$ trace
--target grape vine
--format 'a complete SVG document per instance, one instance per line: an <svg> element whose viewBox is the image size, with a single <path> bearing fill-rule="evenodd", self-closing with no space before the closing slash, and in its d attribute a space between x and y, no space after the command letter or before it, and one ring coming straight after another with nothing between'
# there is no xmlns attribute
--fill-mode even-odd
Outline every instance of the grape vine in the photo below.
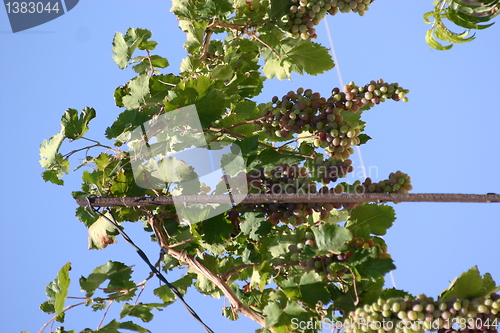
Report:
<svg viewBox="0 0 500 333"><path fill-rule="evenodd" d="M362 16L373 2L368 0L232 1L174 0L172 9L187 37L185 47L187 55L178 74L162 74L160 70L168 66L167 59L152 53L157 44L148 30L129 28L125 34L117 33L113 40L113 58L120 69L131 67L137 75L114 90L115 104L121 109L116 119L105 131L106 138L115 142L105 145L84 136L97 113L92 107L80 111L68 109L61 119L61 131L41 144L40 153L44 180L63 185L63 175L83 167L81 191L73 192L74 198L89 201L94 195L106 198L149 198L187 194L211 195L240 194L240 188L228 188L229 180L247 180L248 193L280 194L405 193L413 189L410 176L400 171L393 172L383 181L367 179L348 182L346 178L354 172L353 147L365 144L370 138L361 119L362 113L387 100L408 101L409 90L381 79L360 86L353 82L340 88L333 88L328 97L301 87L261 105L251 99L260 94L267 78L289 78L292 72L316 75L332 69L334 64L327 48L311 41L318 36L314 28L327 14L355 12ZM138 206L115 206L107 208L102 216L90 216L82 206L77 209L76 216L88 229L89 247L96 250L115 245L117 232L104 217L112 216L124 231L130 223L141 222L153 241L158 242L165 271L179 270L181 277L172 283L182 295L195 288L201 293L218 299L223 295L230 301L221 314L233 320L242 314L260 325L259 333L296 332L294 321L322 320L330 316L345 322L346 333L372 332L373 326L349 327L348 320L388 320L395 324L421 320L439 324L437 330L450 329L442 321L449 319L498 319L499 301L496 293L499 289L489 275L482 277L474 269L460 277L437 301L424 297L416 298L404 291L384 287L384 276L396 267L383 237L396 219L394 207L380 203L342 203L322 202L237 204L233 202L215 215L208 215L219 207L215 204L184 205L179 212L176 205ZM159 301L151 303L138 302L142 292L136 293L151 277L140 283L132 282L132 265L109 261L78 282L86 293L82 305L92 305L94 310L104 310L103 322L111 305L124 302L121 315L151 320L154 312L173 303L176 296L164 285L153 290ZM66 264L49 287L48 301L42 304L41 310L54 316L51 321L64 321L68 288L70 264ZM212 182L184 157L182 149L196 147L199 151L223 149L232 149L218 161L201 161L224 174L219 185ZM128 329L143 333L149 330L130 321L120 322L114 320L90 333ZM180 113L181 124L170 133L162 132L161 117ZM70 167L70 157L85 150L85 157L79 167ZM68 143L89 141L91 145L61 153ZM196 127L183 118L186 109L196 110ZM377 332L412 333L407 329L402 331L382 327ZM143 179L152 179L149 187L139 184ZM469 330L491 330L483 325ZM144 131L137 137L133 136L136 128ZM151 153L134 156L134 150ZM185 223L190 216L197 222ZM173 149L180 154L168 155ZM133 56L138 49L143 55Z"/></svg>

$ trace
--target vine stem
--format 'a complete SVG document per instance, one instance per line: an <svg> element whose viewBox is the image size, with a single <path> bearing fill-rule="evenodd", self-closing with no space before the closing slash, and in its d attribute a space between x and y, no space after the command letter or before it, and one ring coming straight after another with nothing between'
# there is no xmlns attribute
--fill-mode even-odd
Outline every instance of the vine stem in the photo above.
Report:
<svg viewBox="0 0 500 333"><path fill-rule="evenodd" d="M114 301L113 299L109 301L108 300L108 304L104 313L101 319L101 320L97 326L96 330L99 330L107 315L110 308Z"/></svg>
<svg viewBox="0 0 500 333"><path fill-rule="evenodd" d="M42 326L38 332L38 333L42 333L49 324L54 322L57 316L57 314L54 316L47 322ZM63 313L70 309L75 307L78 306L85 304L87 302L81 302L76 304L70 305L66 307L62 310Z"/></svg>
<svg viewBox="0 0 500 333"><path fill-rule="evenodd" d="M193 269L197 271L204 276L220 289L228 299L231 305L231 307L236 313L240 313L252 320L256 322L263 327L265 327L265 322L264 318L244 304L241 301L223 278L219 275L213 273L193 256L183 251L180 251L170 246L164 234L161 230L161 220L154 214L148 211L144 211L147 217L149 223L153 229L154 232L162 249L165 249L168 254L176 259L180 262L185 262Z"/></svg>

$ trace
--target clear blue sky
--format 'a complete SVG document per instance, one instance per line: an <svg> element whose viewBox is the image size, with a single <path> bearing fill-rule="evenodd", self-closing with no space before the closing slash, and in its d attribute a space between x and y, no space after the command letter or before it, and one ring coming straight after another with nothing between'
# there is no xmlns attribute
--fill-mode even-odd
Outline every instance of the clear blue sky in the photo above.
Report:
<svg viewBox="0 0 500 333"><path fill-rule="evenodd" d="M118 115L119 109L114 106L113 91L135 74L130 70L120 70L111 59L111 42L115 31L125 32L128 27L149 28L158 42L157 53L167 58L171 65L163 73L178 73L180 61L185 55L182 45L185 39L169 9L170 1L108 1L82 1L70 12L57 19L24 32L12 33L4 10L0 8L0 130L0 173L2 177L0 200L2 216L1 231L0 313L3 332L37 331L50 318L37 308L45 300L44 289L66 262L72 262L70 296L80 296L77 279L111 259L134 265L136 281L140 281L147 276L147 270L134 251L119 237L119 243L101 251L87 251L87 230L74 216L75 203L69 192L80 189L79 172L65 178L67 186L61 187L46 183L40 178L39 147L41 142L59 131L59 120L66 108L94 107L98 114L86 136L104 141L104 130ZM481 31L474 42L456 46L447 52L433 51L423 42L427 27L421 14L432 9L432 0L420 1L375 1L363 18L351 13L328 18L344 81L362 84L381 77L411 90L409 103L387 102L365 113L363 119L368 122L366 131L373 139L362 148L365 165L379 171L371 176L376 180L384 179L391 171L401 170L411 175L415 193L500 193L499 165L500 83L500 44L498 25ZM454 277L477 264L481 273L491 272L500 283L498 247L500 204L401 203L395 206L398 219L385 237L398 269L394 273L397 287L415 294L424 293L436 297ZM185 298L215 332L253 332L258 325L244 318L234 323L220 316L224 301L201 296L193 288ZM268 81L258 101L264 102L301 86L326 94L339 83L337 72L333 70L317 77L293 76L293 81ZM191 318L177 301L144 325L153 332L175 331L203 332L202 327ZM71 329L95 328L103 314L77 308L68 312L65 327ZM149 241L141 225L126 225L133 238L156 260L158 254L156 244ZM150 295L159 282L151 279L141 300L145 302L156 300ZM326 29L323 22L318 28L319 41L327 47ZM120 308L116 303L106 320L110 321ZM63 146L64 152L75 148L74 144ZM353 159L360 166L356 154Z"/></svg>

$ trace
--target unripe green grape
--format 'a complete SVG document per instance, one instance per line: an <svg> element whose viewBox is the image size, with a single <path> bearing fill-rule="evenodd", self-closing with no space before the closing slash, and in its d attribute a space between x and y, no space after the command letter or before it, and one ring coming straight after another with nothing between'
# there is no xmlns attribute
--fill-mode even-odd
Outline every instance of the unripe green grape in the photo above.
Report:
<svg viewBox="0 0 500 333"><path fill-rule="evenodd" d="M444 311L447 310L447 304L442 302L440 304L439 302L438 308L440 311Z"/></svg>
<svg viewBox="0 0 500 333"><path fill-rule="evenodd" d="M397 317L402 320L402 319L407 318L407 315L406 311L401 310L397 313Z"/></svg>
<svg viewBox="0 0 500 333"><path fill-rule="evenodd" d="M294 261L298 261L299 257L298 253L292 253L290 257L291 261L296 262Z"/></svg>
<svg viewBox="0 0 500 333"><path fill-rule="evenodd" d="M320 269L322 268L322 264L320 260L316 261L315 260L314 266L316 269Z"/></svg>
<svg viewBox="0 0 500 333"><path fill-rule="evenodd" d="M392 312L397 313L400 311L401 307L400 303L398 302L394 302L396 303L393 303L391 308Z"/></svg>
<svg viewBox="0 0 500 333"><path fill-rule="evenodd" d="M477 311L478 313L482 313L486 314L489 313L489 308L485 305L480 305L477 307Z"/></svg>
<svg viewBox="0 0 500 333"><path fill-rule="evenodd" d="M423 304L415 304L412 308L413 311L418 312L422 312L424 308L422 305Z"/></svg>
<svg viewBox="0 0 500 333"><path fill-rule="evenodd" d="M307 27L307 26L302 24L302 25L299 26L299 32L304 33L302 32L306 32L308 28Z"/></svg>
<svg viewBox="0 0 500 333"><path fill-rule="evenodd" d="M409 311L408 311L406 315L407 315L407 318L411 321L413 321L417 319L417 312L416 312L412 310L411 310Z"/></svg>
<svg viewBox="0 0 500 333"><path fill-rule="evenodd" d="M460 301L457 301L453 303L453 308L457 311L459 311L462 307L462 305Z"/></svg>
<svg viewBox="0 0 500 333"><path fill-rule="evenodd" d="M305 238L309 240L312 240L314 238L314 234L310 231L307 231L305 234Z"/></svg>

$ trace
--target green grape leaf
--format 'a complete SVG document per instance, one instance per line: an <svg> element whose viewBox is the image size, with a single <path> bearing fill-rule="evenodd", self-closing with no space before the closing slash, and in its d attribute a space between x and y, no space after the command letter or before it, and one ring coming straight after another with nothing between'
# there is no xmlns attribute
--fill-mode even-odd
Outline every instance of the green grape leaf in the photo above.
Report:
<svg viewBox="0 0 500 333"><path fill-rule="evenodd" d="M268 10L269 16L269 17L273 19L278 21L279 20L284 16L286 16L290 15L290 10L291 4L289 0L275 0L270 2L269 11Z"/></svg>
<svg viewBox="0 0 500 333"><path fill-rule="evenodd" d="M385 235L388 228L390 228L395 220L395 212L393 208L387 205L369 204L365 204L359 206L352 211L350 216L346 223L345 227L352 231L355 236L367 239L371 234L380 235L378 236Z"/></svg>
<svg viewBox="0 0 500 333"><path fill-rule="evenodd" d="M233 70L232 66L228 65L218 65L220 66L216 66L211 72L210 76L215 79L226 80L228 80L232 78L234 73L233 74Z"/></svg>
<svg viewBox="0 0 500 333"><path fill-rule="evenodd" d="M360 145L363 144L364 144L369 140L371 140L371 137L365 134L361 134L357 137L360 139Z"/></svg>
<svg viewBox="0 0 500 333"><path fill-rule="evenodd" d="M95 118L96 114L95 110L92 108L85 107L79 116L77 110L73 109L67 109L61 119L61 122L63 129L65 137L73 140L80 139L88 130L88 124L91 119Z"/></svg>
<svg viewBox="0 0 500 333"><path fill-rule="evenodd" d="M160 68L165 68L169 66L169 63L167 59L157 55L153 55L150 57L153 67Z"/></svg>
<svg viewBox="0 0 500 333"><path fill-rule="evenodd" d="M124 106L128 109L134 109L146 104L149 97L150 97L149 82L150 77L146 72L134 78L129 82L127 86L127 90L128 94L122 97L122 101Z"/></svg>
<svg viewBox="0 0 500 333"><path fill-rule="evenodd" d="M61 179L60 178L62 175L62 173L57 170L47 170L41 173L42 177L45 182L51 182L57 185L64 185L64 181Z"/></svg>
<svg viewBox="0 0 500 333"><path fill-rule="evenodd" d="M172 12L180 19L185 19L194 21L198 18L196 4L195 2L188 0L172 0L172 6L170 10Z"/></svg>
<svg viewBox="0 0 500 333"><path fill-rule="evenodd" d="M55 313L55 309L54 304L49 301L47 301L43 303L40 305L41 312L42 311L49 314Z"/></svg>
<svg viewBox="0 0 500 333"><path fill-rule="evenodd" d="M89 226L88 231L88 249L103 249L111 244L118 243L115 237L118 233L114 226L104 217L100 216L93 224ZM114 218L108 213L104 214L110 219Z"/></svg>
<svg viewBox="0 0 500 333"><path fill-rule="evenodd" d="M390 271L395 269L396 267L394 263L392 258L387 258L381 259L368 256L365 261L361 263L356 265L356 269L362 278L367 278L373 281L378 279L386 275Z"/></svg>
<svg viewBox="0 0 500 333"><path fill-rule="evenodd" d="M320 228L312 227L312 232L314 233L315 239L316 244L319 250L337 250L341 251L347 248L346 242L350 241L353 236L350 230L344 227L339 226L334 224L323 224Z"/></svg>
<svg viewBox="0 0 500 333"><path fill-rule="evenodd" d="M273 50L263 49L262 53L264 57L265 63L263 71L266 76L271 79L276 76L280 80L288 77L292 71L301 74L305 72L312 75L316 75L324 72L334 67L334 63L329 53L328 49L316 43L309 41L299 40L289 38L285 38L279 46L276 46Z"/></svg>
<svg viewBox="0 0 500 333"><path fill-rule="evenodd" d="M137 29L129 28L124 36L120 31L116 33L113 40L113 46L112 51L116 54L111 56L117 65L122 69L125 69L128 65L129 60L131 59L132 55L135 50L143 41L151 37L151 32L147 30L143 29Z"/></svg>
<svg viewBox="0 0 500 333"><path fill-rule="evenodd" d="M125 302L120 313L120 318L124 318L126 316L131 316L139 318L144 322L150 322L154 316L151 311L154 309L160 310L167 305L164 303L141 303L132 305Z"/></svg>
<svg viewBox="0 0 500 333"><path fill-rule="evenodd" d="M485 274L484 278L482 278L476 265L465 273L463 273L452 281L449 287L442 292L439 296L440 299L447 301L454 297L461 299L469 299L483 297L487 296L492 293L500 290L500 285L498 288L495 283L491 278L491 274Z"/></svg>
<svg viewBox="0 0 500 333"><path fill-rule="evenodd" d="M44 168L49 169L55 164L58 157L60 158L63 156L58 152L65 138L63 130L61 132L51 137L48 141L44 140L40 146L40 165Z"/></svg>
<svg viewBox="0 0 500 333"><path fill-rule="evenodd" d="M105 134L108 139L116 138L125 132L130 131L142 124L150 119L150 116L136 110L135 108L131 110L126 110L120 113L118 117L111 126L106 129Z"/></svg>
<svg viewBox="0 0 500 333"><path fill-rule="evenodd" d="M54 305L54 310L58 316L62 316L63 312L65 301L67 295L70 282L69 274L69 270L71 270L71 263L67 263L60 269L57 276L54 281L53 281L46 286L46 294L49 299L49 302ZM48 309L50 308L47 304L44 308Z"/></svg>
<svg viewBox="0 0 500 333"><path fill-rule="evenodd" d="M265 322L266 327L274 327L278 324L280 317L281 316L283 312L278 303L273 301L271 301L264 307L263 311Z"/></svg>
<svg viewBox="0 0 500 333"><path fill-rule="evenodd" d="M120 322L119 324L119 328L124 329L125 329L136 332L145 333L151 332L151 331L143 327L142 327L131 321L126 321L128 322Z"/></svg>
<svg viewBox="0 0 500 333"><path fill-rule="evenodd" d="M131 171L127 171L125 172L121 172L116 175L114 181L110 187L110 191L114 197L130 197L143 196L145 191L146 190L138 186L135 181Z"/></svg>
<svg viewBox="0 0 500 333"><path fill-rule="evenodd" d="M131 280L132 268L120 262L112 261L108 261L107 263L94 269L88 277L81 277L79 281L81 289L86 292L86 297L89 298L93 295L95 291L104 281L109 280L108 285L104 288L104 292L108 294L108 297L117 299L118 300L130 300L135 294L135 290L131 290L135 287L135 283Z"/></svg>
<svg viewBox="0 0 500 333"><path fill-rule="evenodd" d="M83 207L77 207L76 212L75 210L75 215L77 218L79 220L84 223L85 226L88 227L94 223L98 218L98 217L90 215L87 210Z"/></svg>
<svg viewBox="0 0 500 333"><path fill-rule="evenodd" d="M225 219L223 215L218 215L197 224L197 230L201 237L200 245L208 249L213 253L218 254L224 253L226 243L230 236L234 230L234 226L227 220Z"/></svg>
<svg viewBox="0 0 500 333"><path fill-rule="evenodd" d="M245 212L241 218L242 222L240 226L241 231L251 239L257 241L266 236L272 229L272 224L265 220L264 214L259 212Z"/></svg>
<svg viewBox="0 0 500 333"><path fill-rule="evenodd" d="M224 18L228 16L233 10L232 3L227 0L207 0L202 3L199 3L197 7L197 12L202 18L206 18L215 17Z"/></svg>
<svg viewBox="0 0 500 333"><path fill-rule="evenodd" d="M280 153L275 150L276 149L268 148L263 150L258 154L257 158L249 167L249 169L257 169L261 167L271 168L284 163L290 164L298 163L304 160L304 158L300 156L288 154Z"/></svg>
<svg viewBox="0 0 500 333"><path fill-rule="evenodd" d="M300 282L299 283L302 296L300 300L311 306L315 306L320 300L323 304L327 304L331 299L329 294L327 291L327 283L323 281L323 280L317 272L313 271L305 272L300 278Z"/></svg>
<svg viewBox="0 0 500 333"><path fill-rule="evenodd" d="M155 104L162 103L164 98L167 96L168 92L179 83L181 79L179 77L172 74L165 75L156 75L151 77L149 81L149 85L150 95L149 99L147 101L148 104Z"/></svg>
<svg viewBox="0 0 500 333"><path fill-rule="evenodd" d="M195 274L189 273L183 277L171 283L180 293L183 297L187 292L188 288L192 285L195 278ZM160 287L155 289L154 290L154 294L167 304L167 305L173 303L177 298L168 285L164 285Z"/></svg>

